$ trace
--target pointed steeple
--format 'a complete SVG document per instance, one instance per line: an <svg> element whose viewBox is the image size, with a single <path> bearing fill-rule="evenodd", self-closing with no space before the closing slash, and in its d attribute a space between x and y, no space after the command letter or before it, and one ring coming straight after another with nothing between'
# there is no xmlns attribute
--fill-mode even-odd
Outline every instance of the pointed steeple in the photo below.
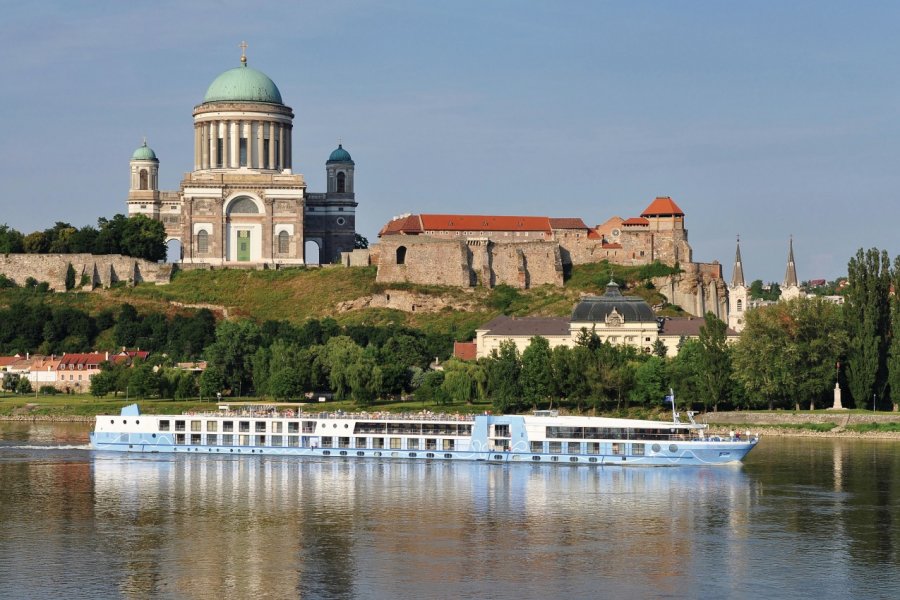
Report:
<svg viewBox="0 0 900 600"><path fill-rule="evenodd" d="M792 239L791 235L789 243L789 252L787 266L784 280L781 288L798 287L799 284L797 276L794 258Z"/></svg>
<svg viewBox="0 0 900 600"><path fill-rule="evenodd" d="M731 288L746 287L745 283L741 257L739 236L738 235L737 242L736 254L731 283Z"/></svg>

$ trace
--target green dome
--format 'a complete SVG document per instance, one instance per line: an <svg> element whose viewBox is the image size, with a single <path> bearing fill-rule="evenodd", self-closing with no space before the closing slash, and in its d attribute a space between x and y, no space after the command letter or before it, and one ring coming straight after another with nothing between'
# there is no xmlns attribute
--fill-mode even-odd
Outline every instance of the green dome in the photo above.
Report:
<svg viewBox="0 0 900 600"><path fill-rule="evenodd" d="M266 74L244 65L227 71L218 76L209 87L204 98L204 103L226 101L243 101L282 104L282 98L280 92L274 82Z"/></svg>
<svg viewBox="0 0 900 600"><path fill-rule="evenodd" d="M342 144L339 144L338 148L331 153L327 162L329 163L334 162L353 162L350 153L343 149Z"/></svg>
<svg viewBox="0 0 900 600"><path fill-rule="evenodd" d="M151 160L155 161L158 160L156 155L154 151L148 146L145 139L142 146L135 150L132 156L132 160Z"/></svg>

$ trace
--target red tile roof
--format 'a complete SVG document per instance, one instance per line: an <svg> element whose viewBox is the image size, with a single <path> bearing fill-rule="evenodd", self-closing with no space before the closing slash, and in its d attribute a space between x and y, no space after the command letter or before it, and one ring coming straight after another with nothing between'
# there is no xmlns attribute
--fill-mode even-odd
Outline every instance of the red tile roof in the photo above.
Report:
<svg viewBox="0 0 900 600"><path fill-rule="evenodd" d="M550 218L549 221L552 229L579 229L584 230L589 228L587 226L581 218Z"/></svg>
<svg viewBox="0 0 900 600"><path fill-rule="evenodd" d="M622 226L649 226L649 220L643 217L636 217L634 218L630 218L622 222Z"/></svg>
<svg viewBox="0 0 900 600"><path fill-rule="evenodd" d="M59 364L59 368L62 369L69 365L83 365L98 366L107 359L106 353L73 353L71 354L67 354L60 358Z"/></svg>
<svg viewBox="0 0 900 600"><path fill-rule="evenodd" d="M423 232L421 222L418 215L405 215L400 217L393 219L385 225L379 233L379 237L383 235L410 234L418 234Z"/></svg>
<svg viewBox="0 0 900 600"><path fill-rule="evenodd" d="M543 231L550 233L551 229L549 217L513 216L471 215L455 215L421 214L420 218L424 231L458 231L462 230L471 231Z"/></svg>
<svg viewBox="0 0 900 600"><path fill-rule="evenodd" d="M477 357L477 343L473 341L474 342L454 342L454 347L453 356L462 360L475 360Z"/></svg>
<svg viewBox="0 0 900 600"><path fill-rule="evenodd" d="M642 217L653 216L669 216L673 215L678 216L684 216L684 213L670 197L657 197L645 210L641 215Z"/></svg>
<svg viewBox="0 0 900 600"><path fill-rule="evenodd" d="M22 357L16 356L0 356L0 367L8 366L18 361Z"/></svg>
<svg viewBox="0 0 900 600"><path fill-rule="evenodd" d="M603 243L602 246L603 249L622 249L622 245L619 243Z"/></svg>

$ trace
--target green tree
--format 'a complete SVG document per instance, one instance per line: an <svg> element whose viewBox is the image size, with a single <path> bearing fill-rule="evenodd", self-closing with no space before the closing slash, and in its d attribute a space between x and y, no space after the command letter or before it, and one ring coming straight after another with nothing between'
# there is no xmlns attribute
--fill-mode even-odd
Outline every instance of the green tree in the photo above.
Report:
<svg viewBox="0 0 900 600"><path fill-rule="evenodd" d="M529 346L522 352L521 363L521 373L520 378L523 397L525 401L534 405L549 399L555 390L554 380L549 341L541 336L533 336L530 341Z"/></svg>
<svg viewBox="0 0 900 600"><path fill-rule="evenodd" d="M31 385L30 380L26 377L20 377L17 383L16 388L16 393L21 394L29 394L33 392L33 389Z"/></svg>
<svg viewBox="0 0 900 600"><path fill-rule="evenodd" d="M859 407L864 406L869 399L883 393L887 382L887 360L890 326L890 303L889 299L891 282L890 263L887 252L872 248L866 251L861 248L848 264L848 286L843 310L849 339L846 357L846 375L850 394Z"/></svg>
<svg viewBox="0 0 900 600"><path fill-rule="evenodd" d="M90 393L97 397L104 397L110 393L114 392L116 388L116 374L106 368L100 372L94 375L90 383Z"/></svg>
<svg viewBox="0 0 900 600"><path fill-rule="evenodd" d="M69 291L75 288L76 282L76 274L73 266L70 262L67 267L65 278L65 290Z"/></svg>
<svg viewBox="0 0 900 600"><path fill-rule="evenodd" d="M273 397L277 399L290 400L302 397L303 393L303 383L301 375L291 368L281 368L272 375L269 381L269 391Z"/></svg>
<svg viewBox="0 0 900 600"><path fill-rule="evenodd" d="M666 358L668 351L668 349L664 342L660 339L657 339L654 343L652 352L656 356L662 358Z"/></svg>
<svg viewBox="0 0 900 600"><path fill-rule="evenodd" d="M649 356L637 366L634 372L634 387L629 391L629 396L632 401L653 404L657 404L663 401L668 389L666 378L666 366L665 359L655 356Z"/></svg>
<svg viewBox="0 0 900 600"><path fill-rule="evenodd" d="M6 373L2 379L3 383L3 389L10 392L15 392L19 383L20 375L15 373Z"/></svg>
<svg viewBox="0 0 900 600"><path fill-rule="evenodd" d="M198 397L198 382L197 378L193 373L187 372L182 372L178 378L174 394L175 399L182 400Z"/></svg>
<svg viewBox="0 0 900 600"><path fill-rule="evenodd" d="M24 252L24 237L22 233L10 227L5 223L0 226L0 254L20 253Z"/></svg>
<svg viewBox="0 0 900 600"><path fill-rule="evenodd" d="M206 349L206 355L209 365L220 368L224 379L225 386L230 389L233 396L241 396L252 392L253 378L252 358L260 342L261 336L259 326L248 320L240 321L224 321L216 328L216 341Z"/></svg>
<svg viewBox="0 0 900 600"><path fill-rule="evenodd" d="M519 379L521 368L521 362L517 347L514 342L508 340L500 343L499 350L493 350L487 364L487 378L488 392L490 396L495 410L500 414L516 410L521 396L521 389Z"/></svg>
<svg viewBox="0 0 900 600"><path fill-rule="evenodd" d="M218 394L226 392L226 380L222 368L214 365L209 365L202 373L200 377L200 395L207 398L215 398Z"/></svg>
<svg viewBox="0 0 900 600"><path fill-rule="evenodd" d="M449 401L456 403L471 403L477 396L477 385L474 371L480 368L477 363L452 359L444 364L444 379L441 386Z"/></svg>
<svg viewBox="0 0 900 600"><path fill-rule="evenodd" d="M121 250L123 254L152 261L164 260L166 256L165 235L165 228L163 223L149 218L143 215L136 215L129 218L122 230L121 245Z"/></svg>
<svg viewBox="0 0 900 600"><path fill-rule="evenodd" d="M701 357L703 371L700 379L701 384L702 397L706 411L712 405L713 411L717 411L719 403L725 401L730 388L731 366L731 361L726 342L727 325L712 313L708 311L705 316L705 321L700 330L699 340L702 348Z"/></svg>
<svg viewBox="0 0 900 600"><path fill-rule="evenodd" d="M364 237L358 233L355 234L354 247L356 249L367 249L369 246L369 241Z"/></svg>
<svg viewBox="0 0 900 600"><path fill-rule="evenodd" d="M25 236L23 242L23 248L26 253L37 254L48 253L50 246L50 242L44 232L34 232Z"/></svg>
<svg viewBox="0 0 900 600"><path fill-rule="evenodd" d="M702 347L698 339L686 339L681 345L677 354L667 364L667 380L675 393L676 401L685 401L689 407L702 396L701 388L702 366Z"/></svg>
<svg viewBox="0 0 900 600"><path fill-rule="evenodd" d="M888 352L887 365L889 395L895 411L900 403L900 256L895 258L893 269L891 273L891 286L894 291L890 296L891 330L891 339Z"/></svg>

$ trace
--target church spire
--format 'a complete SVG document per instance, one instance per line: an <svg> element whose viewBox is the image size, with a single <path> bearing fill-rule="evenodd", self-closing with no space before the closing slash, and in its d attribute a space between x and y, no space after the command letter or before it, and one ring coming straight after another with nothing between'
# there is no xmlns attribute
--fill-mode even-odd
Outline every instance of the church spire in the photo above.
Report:
<svg viewBox="0 0 900 600"><path fill-rule="evenodd" d="M792 239L791 235L789 243L789 252L787 266L782 288L794 287L798 287L798 281L795 264L794 257Z"/></svg>
<svg viewBox="0 0 900 600"><path fill-rule="evenodd" d="M737 242L736 254L731 283L731 287L735 288L738 287L745 287L745 282L742 264L740 248L740 240L738 235Z"/></svg>

